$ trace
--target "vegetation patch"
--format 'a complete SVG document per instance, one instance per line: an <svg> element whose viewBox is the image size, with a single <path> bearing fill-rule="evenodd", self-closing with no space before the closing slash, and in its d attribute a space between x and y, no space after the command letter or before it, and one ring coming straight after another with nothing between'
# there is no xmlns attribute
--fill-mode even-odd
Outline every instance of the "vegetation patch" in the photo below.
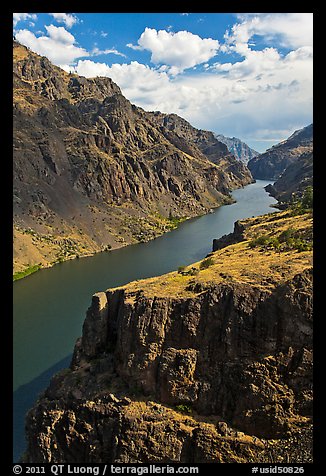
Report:
<svg viewBox="0 0 326 476"><path fill-rule="evenodd" d="M182 404L180 404L175 407L176 411L177 411L183 414L190 415L192 414L192 409L190 405Z"/></svg>
<svg viewBox="0 0 326 476"><path fill-rule="evenodd" d="M301 232L291 227L283 231L277 236L272 236L264 234L257 237L251 240L248 244L250 248L260 247L267 250L269 249L273 249L280 252L284 251L295 250L299 252L308 251L312 250L312 239L307 238L303 237Z"/></svg>
<svg viewBox="0 0 326 476"><path fill-rule="evenodd" d="M173 216L171 212L170 213L168 219L165 220L168 220L168 226L171 230L177 228L179 224L186 220L188 218L184 217L177 217Z"/></svg>
<svg viewBox="0 0 326 476"><path fill-rule="evenodd" d="M38 264L26 268L25 270L18 272L14 273L13 277L13 281L16 281L25 277L37 271L43 267L39 264Z"/></svg>
<svg viewBox="0 0 326 476"><path fill-rule="evenodd" d="M206 269L211 266L214 265L214 261L212 257L208 257L210 258L207 258L202 261L201 262L199 266L201 270Z"/></svg>
<svg viewBox="0 0 326 476"><path fill-rule="evenodd" d="M186 266L179 266L178 270L178 274L181 274L185 276L194 276L198 274L199 272L199 270L195 267L190 267L188 270Z"/></svg>
<svg viewBox="0 0 326 476"><path fill-rule="evenodd" d="M291 216L300 215L308 212L312 212L313 208L313 188L312 186L308 186L304 191L302 196L301 198L295 197L294 196L292 200L290 203L289 207L291 214Z"/></svg>

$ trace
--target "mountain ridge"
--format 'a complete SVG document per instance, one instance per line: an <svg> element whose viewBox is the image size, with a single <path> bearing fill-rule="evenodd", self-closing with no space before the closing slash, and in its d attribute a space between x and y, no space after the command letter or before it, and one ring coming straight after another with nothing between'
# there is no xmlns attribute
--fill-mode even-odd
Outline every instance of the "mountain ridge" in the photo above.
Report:
<svg viewBox="0 0 326 476"><path fill-rule="evenodd" d="M313 152L308 152L300 155L294 162L287 166L287 167L279 178L272 184L271 184L264 188L268 192L278 200L278 208L286 208L296 201L302 199L303 196L308 187L313 187Z"/></svg>
<svg viewBox="0 0 326 476"><path fill-rule="evenodd" d="M304 153L308 153L312 151L313 147L313 123L301 129L296 131L287 139L271 147L257 157L252 159L248 163L248 167L252 173L255 179L274 180L278 179L289 165L296 161L297 158Z"/></svg>
<svg viewBox="0 0 326 476"><path fill-rule="evenodd" d="M250 171L232 156L221 142L216 140L211 132L197 130L179 116L147 112L132 104L122 95L119 87L109 78L96 78L88 79L67 73L18 43L14 43L14 271L23 271L34 266L48 266L67 259L151 239L174 227L178 220L203 214L216 207L231 201L230 191L253 181Z"/></svg>

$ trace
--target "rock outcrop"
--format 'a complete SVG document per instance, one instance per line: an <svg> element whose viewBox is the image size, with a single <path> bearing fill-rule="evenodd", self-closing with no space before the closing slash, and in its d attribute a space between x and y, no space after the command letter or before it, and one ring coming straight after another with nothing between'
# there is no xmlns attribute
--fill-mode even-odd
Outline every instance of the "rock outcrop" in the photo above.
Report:
<svg viewBox="0 0 326 476"><path fill-rule="evenodd" d="M28 449L24 460L28 462L183 462L188 463L211 462L311 462L312 372L312 285L311 252L289 249L284 252L248 246L251 236L268 232L277 237L285 228L296 226L297 232L310 239L311 214L293 216L285 212L255 218L237 225L242 241L221 248L199 263L161 277L143 280L95 294L84 323L82 337L77 341L70 368L55 376L35 407L28 413L27 424Z"/></svg>
<svg viewBox="0 0 326 476"><path fill-rule="evenodd" d="M158 113L148 113L132 104L122 95L119 87L109 78L88 79L67 73L14 41L14 210L15 270L36 264L44 265L69 258L152 238L170 229L173 224L170 219L196 216L231 200L230 191L253 181L248 169L236 160L210 132L197 130L178 116ZM71 246L66 246L65 240L70 240Z"/></svg>
<svg viewBox="0 0 326 476"><path fill-rule="evenodd" d="M279 178L288 166L296 161L301 155L310 153L313 149L313 123L297 131L296 131L287 139L272 147L265 152L254 158L248 162L248 166L252 174L255 179L276 180Z"/></svg>

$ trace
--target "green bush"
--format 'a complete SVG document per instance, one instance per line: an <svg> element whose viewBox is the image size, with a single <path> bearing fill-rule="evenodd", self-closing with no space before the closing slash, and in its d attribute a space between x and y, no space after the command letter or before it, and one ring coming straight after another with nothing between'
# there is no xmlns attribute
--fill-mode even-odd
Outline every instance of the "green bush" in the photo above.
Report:
<svg viewBox="0 0 326 476"><path fill-rule="evenodd" d="M308 186L304 191L302 197L300 198L293 198L292 202L290 204L291 215L294 216L298 214L302 214L306 213L310 211L311 212L313 208L313 188L312 186Z"/></svg>
<svg viewBox="0 0 326 476"><path fill-rule="evenodd" d="M281 232L279 236L275 237L266 235L262 235L251 240L248 245L251 248L260 247L264 249L274 249L278 251L287 251L295 249L300 252L305 251L310 251L312 248L312 242L309 241L299 236L299 234L294 228L289 228Z"/></svg>
<svg viewBox="0 0 326 476"><path fill-rule="evenodd" d="M189 271L187 273L188 275L193 276L197 275L199 272L199 270L197 268L191 267Z"/></svg>
<svg viewBox="0 0 326 476"><path fill-rule="evenodd" d="M188 415L192 414L192 409L190 405L180 404L175 407L176 411L177 411L184 414L188 414Z"/></svg>
<svg viewBox="0 0 326 476"><path fill-rule="evenodd" d="M198 268L192 267L190 269L186 270L186 266L180 266L178 269L178 273L183 275L187 275L194 276L198 274L199 272Z"/></svg>
<svg viewBox="0 0 326 476"><path fill-rule="evenodd" d="M253 239L249 242L249 247L252 248L259 246L268 248L269 247L274 247L278 246L278 239L275 237L271 237L267 235L260 235L260 236Z"/></svg>
<svg viewBox="0 0 326 476"><path fill-rule="evenodd" d="M287 228L289 229L282 231L278 238L281 243L287 243L292 239L294 238L296 233L295 229L291 228Z"/></svg>
<svg viewBox="0 0 326 476"><path fill-rule="evenodd" d="M212 265L214 264L214 262L213 258L209 257L211 258L207 258L202 261L199 266L201 270L206 269Z"/></svg>

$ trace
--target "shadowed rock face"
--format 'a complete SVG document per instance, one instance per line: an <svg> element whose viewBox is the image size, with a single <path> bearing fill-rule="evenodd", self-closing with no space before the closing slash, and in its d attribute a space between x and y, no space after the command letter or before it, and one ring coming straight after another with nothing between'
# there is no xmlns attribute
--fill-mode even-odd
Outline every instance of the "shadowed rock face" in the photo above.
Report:
<svg viewBox="0 0 326 476"><path fill-rule="evenodd" d="M295 162L302 154L312 152L313 146L313 124L295 132L286 140L276 145L269 149L264 153L252 159L248 163L248 167L255 179L277 180L289 165Z"/></svg>
<svg viewBox="0 0 326 476"><path fill-rule="evenodd" d="M55 377L41 400L29 414L27 422L28 450L28 461L81 462L215 461L250 461L249 448L254 450L254 460L259 461L259 444L262 438L287 437L294 422L311 415L311 339L311 273L307 271L275 289L272 293L261 292L257 289L231 285L213 286L193 299L150 299L140 296L131 296L121 290L95 294L84 325L83 336L76 346L70 375ZM186 428L178 426L185 417L176 415L169 406L191 405L198 415L217 415L215 426L205 427L190 416ZM136 388L139 393L161 403L155 404L111 396L110 389L114 385L130 395ZM259 438L248 437L242 450L238 451L234 445L238 435L233 427ZM230 438L226 442L216 424L227 420L224 431ZM199 457L192 455L192 447L203 446ZM136 444L127 447L122 444L131 437ZM219 450L214 454L213 447Z"/></svg>
<svg viewBox="0 0 326 476"><path fill-rule="evenodd" d="M14 41L14 222L21 232L30 228L40 235L50 233L53 240L67 238L72 239L82 255L82 245L86 251L100 251L108 244L113 248L139 240L130 220L142 219L147 223L146 240L164 232L164 218L171 216L178 217L195 216L231 200L228 192L253 181L250 172L243 164L239 164L223 144L216 140L210 132L197 130L178 116L147 112L133 105L122 95L119 87L109 78L88 79L67 73ZM42 252L41 242L34 245Z"/></svg>
<svg viewBox="0 0 326 476"><path fill-rule="evenodd" d="M270 462L283 461L304 462L311 461L310 421L312 414L312 271L308 268L281 283L266 287L232 282L203 284L192 287L193 297L158 297L146 295L146 288L134 291L124 287L95 294L84 323L82 337L77 341L70 369L54 377L49 387L27 417L28 450L24 460L31 462L187 462ZM190 417L179 412L189 408L193 411ZM287 445L283 440L270 442L274 438L286 438Z"/></svg>
<svg viewBox="0 0 326 476"><path fill-rule="evenodd" d="M272 186L271 184L266 187L266 190L279 201L280 205L284 204L285 206L293 198L297 198L302 196L305 189L309 186L313 186L313 152L303 154L294 162L289 165L277 181Z"/></svg>
<svg viewBox="0 0 326 476"><path fill-rule="evenodd" d="M277 380L285 385L290 367L299 366L302 359L309 358L312 345L312 332L311 273L307 272L279 286L272 293L241 285L225 285L213 286L193 299L145 298L140 294L131 296L123 290L111 291L95 296L84 325L82 340L77 346L75 358L72 365L77 367L82 358L92 359L109 349L117 374L132 388L137 386L144 395L153 395L157 401L173 405L190 403L199 414L221 416L247 432L263 437L284 435L287 425L285 416L291 414L297 404L294 389L275 387Z"/></svg>

